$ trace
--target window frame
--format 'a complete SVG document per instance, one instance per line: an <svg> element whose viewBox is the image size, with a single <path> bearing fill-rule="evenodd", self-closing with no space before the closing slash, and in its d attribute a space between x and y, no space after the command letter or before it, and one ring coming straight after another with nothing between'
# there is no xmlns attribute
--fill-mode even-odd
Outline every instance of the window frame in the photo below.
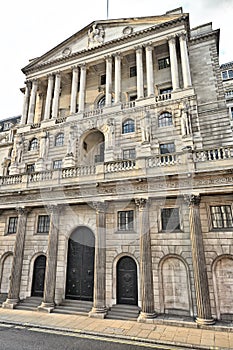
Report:
<svg viewBox="0 0 233 350"><path fill-rule="evenodd" d="M136 149L134 148L126 148L128 149L123 149L122 152L122 156L123 160L135 160L136 158ZM129 157L126 157L125 154L127 152L129 152ZM132 157L130 157L130 153L134 153L134 156Z"/></svg>
<svg viewBox="0 0 233 350"><path fill-rule="evenodd" d="M39 148L39 143L37 138L35 137L32 139L31 140L29 144L29 151L37 151Z"/></svg>
<svg viewBox="0 0 233 350"><path fill-rule="evenodd" d="M173 124L173 120L172 113L168 112L169 111L165 111L161 113L160 114L158 118L158 127L165 127L172 126ZM163 120L165 120L165 122L160 122ZM168 117L169 115L169 118ZM169 123L168 121L169 120Z"/></svg>
<svg viewBox="0 0 233 350"><path fill-rule="evenodd" d="M27 164L26 169L27 174L30 174L35 172L35 163L29 163L31 164Z"/></svg>
<svg viewBox="0 0 233 350"><path fill-rule="evenodd" d="M58 160L54 160L53 163L53 170L61 169L62 167L62 159L56 159ZM59 164L61 166L56 166L55 168L55 164Z"/></svg>
<svg viewBox="0 0 233 350"><path fill-rule="evenodd" d="M165 56L167 57L159 58L158 61L158 70L167 69L165 68L170 68L171 64L170 60L170 56Z"/></svg>
<svg viewBox="0 0 233 350"><path fill-rule="evenodd" d="M122 123L122 134L127 134L136 132L135 131L135 123L134 119L130 118L125 119Z"/></svg>
<svg viewBox="0 0 233 350"><path fill-rule="evenodd" d="M159 231L163 233L164 232L168 232L172 233L177 232L181 232L183 231L181 217L181 210L179 206L166 206L168 207L164 207L160 208L159 227ZM175 211L173 210L177 211L178 215L178 217L179 223L177 228L177 225L175 229L165 228L164 229L163 222L163 217L162 212L166 210L170 210Z"/></svg>
<svg viewBox="0 0 233 350"><path fill-rule="evenodd" d="M176 152L175 150L175 144L174 142L171 142L167 143L159 144L160 155L168 154L172 154ZM171 151L170 149L169 152L161 152L161 151L163 148L163 147L160 146L164 146L166 145L172 145L174 146L174 149ZM169 149L169 146L168 147L167 146L166 149ZM166 148L164 147L164 150Z"/></svg>
<svg viewBox="0 0 233 350"><path fill-rule="evenodd" d="M18 216L9 216L7 219L5 234L6 235L16 234L17 230L18 222ZM11 219L14 219L13 225L11 225ZM12 226L12 231L9 230L10 226Z"/></svg>
<svg viewBox="0 0 233 350"><path fill-rule="evenodd" d="M127 210L121 210L117 211L117 232L123 233L130 232L134 232L135 222L135 210L131 209ZM123 217L123 214L125 214L125 217Z"/></svg>
<svg viewBox="0 0 233 350"><path fill-rule="evenodd" d="M61 132L59 133L55 136L54 146L56 147L60 147L64 146L64 133Z"/></svg>
<svg viewBox="0 0 233 350"><path fill-rule="evenodd" d="M210 205L209 206L209 210L210 226L210 230L213 231L232 231L233 229L233 211L232 204L228 203L223 204L221 203L215 203ZM211 208L220 208L222 207L226 207L230 208L231 220L232 226L224 226L224 218L222 222L223 226L221 227L214 227L214 221L213 217L214 213L213 214ZM222 219L224 214L220 212ZM218 213L217 213L215 214L220 214Z"/></svg>
<svg viewBox="0 0 233 350"><path fill-rule="evenodd" d="M137 66L135 65L131 66L129 68L129 78L132 78L137 76Z"/></svg>
<svg viewBox="0 0 233 350"><path fill-rule="evenodd" d="M50 215L44 214L39 214L37 217L36 233L37 235L44 234L49 234L50 222ZM40 220L43 221L41 224ZM48 222L45 221L48 220ZM41 227L43 228L40 228Z"/></svg>

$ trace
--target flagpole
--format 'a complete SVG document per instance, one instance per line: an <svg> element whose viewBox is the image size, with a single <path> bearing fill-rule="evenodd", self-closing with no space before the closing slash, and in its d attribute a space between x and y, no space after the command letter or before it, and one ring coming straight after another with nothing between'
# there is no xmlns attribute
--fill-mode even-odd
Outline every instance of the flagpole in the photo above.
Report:
<svg viewBox="0 0 233 350"><path fill-rule="evenodd" d="M108 20L109 12L109 0L107 0L107 18Z"/></svg>

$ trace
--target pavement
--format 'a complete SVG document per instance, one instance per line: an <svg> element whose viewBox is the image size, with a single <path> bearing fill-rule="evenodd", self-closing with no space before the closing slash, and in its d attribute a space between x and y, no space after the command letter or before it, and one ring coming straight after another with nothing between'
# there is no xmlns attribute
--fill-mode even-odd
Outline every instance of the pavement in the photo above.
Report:
<svg viewBox="0 0 233 350"><path fill-rule="evenodd" d="M224 324L218 323L212 326L199 326L194 322L171 319L156 318L150 323L141 323L133 321L91 318L79 315L72 315L47 313L34 311L4 309L0 307L0 323L28 327L36 327L41 329L73 333L83 335L95 336L123 341L137 341L149 345L154 344L168 346L176 346L182 349L209 349L213 350L228 349L233 349L233 324Z"/></svg>

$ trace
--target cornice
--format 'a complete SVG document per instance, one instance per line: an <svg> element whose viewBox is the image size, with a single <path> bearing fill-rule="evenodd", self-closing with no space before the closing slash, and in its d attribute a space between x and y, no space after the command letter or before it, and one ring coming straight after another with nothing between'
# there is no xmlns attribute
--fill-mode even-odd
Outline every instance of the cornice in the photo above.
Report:
<svg viewBox="0 0 233 350"><path fill-rule="evenodd" d="M210 32L204 33L190 38L189 43L190 45L194 45L194 44L208 40L210 38L215 37L217 41L217 48L219 45L219 38L220 30L218 29Z"/></svg>
<svg viewBox="0 0 233 350"><path fill-rule="evenodd" d="M41 69L55 66L59 63L63 62L63 63L71 61L75 58L79 57L80 58L85 57L89 55L93 52L97 53L103 51L103 48L111 48L120 43L126 43L132 39L137 37L141 38L145 36L150 32L159 32L165 28L173 26L179 23L186 23L186 28L189 32L189 25L187 22L189 17L188 14L184 14L180 17L163 23L157 24L154 26L129 34L113 40L111 40L96 47L84 49L84 50L76 52L72 54L67 57L61 57L51 61L36 65L35 67L25 67L21 70L24 74L28 74L34 72L40 71Z"/></svg>

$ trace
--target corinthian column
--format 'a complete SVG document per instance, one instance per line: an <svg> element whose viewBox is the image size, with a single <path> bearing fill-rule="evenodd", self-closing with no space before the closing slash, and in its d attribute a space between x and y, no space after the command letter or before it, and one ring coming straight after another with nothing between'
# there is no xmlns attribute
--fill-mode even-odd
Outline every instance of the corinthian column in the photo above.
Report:
<svg viewBox="0 0 233 350"><path fill-rule="evenodd" d="M197 310L197 315L196 322L203 325L211 325L215 323L214 319L212 318L211 311L209 293L208 280L206 268L206 264L204 250L199 209L200 200L200 196L192 195L185 198L188 202L189 206L190 234L191 243L192 247L192 258L194 277L195 290L196 294Z"/></svg>
<svg viewBox="0 0 233 350"><path fill-rule="evenodd" d="M17 229L14 248L13 259L10 280L10 284L7 301L3 303L2 308L9 308L13 309L17 305L19 301L20 288L23 262L24 248L26 229L26 225L28 210L24 208L17 208L18 216Z"/></svg>
<svg viewBox="0 0 233 350"><path fill-rule="evenodd" d="M115 56L115 104L117 104L121 102L121 57L119 53L118 52Z"/></svg>
<svg viewBox="0 0 233 350"><path fill-rule="evenodd" d="M61 81L61 77L60 73L56 73L55 78L54 94L52 106L52 118L56 119L58 117L59 101L60 95Z"/></svg>
<svg viewBox="0 0 233 350"><path fill-rule="evenodd" d="M106 59L106 106L111 106L112 98L112 58L111 56L107 56Z"/></svg>
<svg viewBox="0 0 233 350"><path fill-rule="evenodd" d="M139 210L139 222L140 244L140 275L141 295L142 303L141 312L138 319L139 322L145 322L150 319L152 319L157 316L154 311L154 302L153 283L152 266L151 245L150 230L148 200L141 198L139 199L135 199L135 202Z"/></svg>
<svg viewBox="0 0 233 350"><path fill-rule="evenodd" d="M73 67L72 76L72 80L71 95L70 110L70 114L72 114L76 113L77 100L78 84L78 74L79 72L78 67Z"/></svg>
<svg viewBox="0 0 233 350"><path fill-rule="evenodd" d="M136 59L137 77L137 99L143 98L144 96L144 92L143 75L143 63L142 56L143 50L142 52L142 47L136 47Z"/></svg>
<svg viewBox="0 0 233 350"><path fill-rule="evenodd" d="M59 225L59 216L61 208L60 206L55 206L48 207L50 214L50 225L48 243L47 257L46 266L45 280L44 285L44 295L42 304L38 308L39 311L43 311L50 312L54 309L55 305L55 294L56 280L57 258L58 243Z"/></svg>
<svg viewBox="0 0 233 350"><path fill-rule="evenodd" d="M28 120L27 124L32 124L34 121L35 112L36 102L37 92L38 86L38 82L37 80L33 80L29 104L28 116Z"/></svg>
<svg viewBox="0 0 233 350"><path fill-rule="evenodd" d="M146 66L147 84L147 95L148 97L154 95L154 79L153 62L153 47L149 45L147 46L146 47Z"/></svg>
<svg viewBox="0 0 233 350"><path fill-rule="evenodd" d="M86 85L86 65L84 64L80 66L80 84L79 101L79 107L78 112L83 112L85 107L85 103Z"/></svg>
<svg viewBox="0 0 233 350"><path fill-rule="evenodd" d="M31 86L31 82L27 81L26 84L24 98L23 110L22 114L21 123L22 125L26 124L27 120L28 110L29 106L29 102Z"/></svg>
<svg viewBox="0 0 233 350"><path fill-rule="evenodd" d="M53 91L54 77L51 73L49 76L48 74L48 82L47 91L45 107L44 118L44 120L46 120L50 119L51 109L52 99Z"/></svg>
<svg viewBox="0 0 233 350"><path fill-rule="evenodd" d="M93 307L88 316L98 318L103 318L106 316L107 310L105 302L106 276L106 211L107 207L106 203L100 202L94 202L92 204L96 210L96 229L95 252L94 277L94 294Z"/></svg>
<svg viewBox="0 0 233 350"><path fill-rule="evenodd" d="M168 37L169 51L170 55L171 73L172 83L173 91L174 91L180 88L179 84L178 65L176 47L176 37L174 36L170 36L172 37Z"/></svg>
<svg viewBox="0 0 233 350"><path fill-rule="evenodd" d="M179 37L180 46L181 60L182 72L183 76L183 80L184 88L187 88L192 86L190 69L188 53L187 46L186 37L185 33L181 33Z"/></svg>

